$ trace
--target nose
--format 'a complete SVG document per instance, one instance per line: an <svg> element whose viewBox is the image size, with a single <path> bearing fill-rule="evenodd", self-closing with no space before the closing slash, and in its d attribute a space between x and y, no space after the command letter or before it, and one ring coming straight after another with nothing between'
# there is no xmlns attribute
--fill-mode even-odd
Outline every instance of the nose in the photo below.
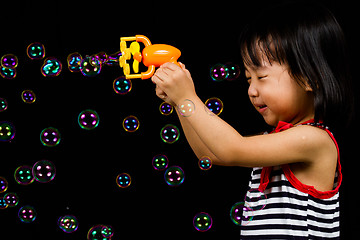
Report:
<svg viewBox="0 0 360 240"><path fill-rule="evenodd" d="M256 85L252 82L251 82L248 89L248 94L250 98L253 97L258 97L259 95L258 89L257 89Z"/></svg>

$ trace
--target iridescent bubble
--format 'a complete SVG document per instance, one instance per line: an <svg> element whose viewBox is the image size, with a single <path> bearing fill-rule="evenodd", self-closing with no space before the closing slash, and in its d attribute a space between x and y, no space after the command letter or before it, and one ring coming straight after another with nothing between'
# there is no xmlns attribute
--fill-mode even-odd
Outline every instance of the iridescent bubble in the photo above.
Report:
<svg viewBox="0 0 360 240"><path fill-rule="evenodd" d="M101 62L95 57L93 56L87 56L81 61L80 70L83 75L87 77L92 77L97 75L100 73L102 66Z"/></svg>
<svg viewBox="0 0 360 240"><path fill-rule="evenodd" d="M43 183L46 183L52 181L55 177L56 173L56 169L54 164L50 161L46 160L42 160L37 162L33 165L32 172L33 176L34 176L36 181Z"/></svg>
<svg viewBox="0 0 360 240"><path fill-rule="evenodd" d="M6 179L6 178L0 176L0 193L4 193L7 189L8 187L8 183Z"/></svg>
<svg viewBox="0 0 360 240"><path fill-rule="evenodd" d="M12 207L16 206L19 202L19 198L17 194L12 192L7 193L4 197L4 199L5 203L9 206L7 207Z"/></svg>
<svg viewBox="0 0 360 240"><path fill-rule="evenodd" d="M191 116L195 111L195 105L191 100L187 99L186 99L179 104L177 106L179 112L182 116L187 117Z"/></svg>
<svg viewBox="0 0 360 240"><path fill-rule="evenodd" d="M202 232L208 231L212 226L212 220L211 216L208 213L202 212L196 214L193 220L193 225L196 230Z"/></svg>
<svg viewBox="0 0 360 240"><path fill-rule="evenodd" d="M13 54L7 54L3 56L2 55L1 62L1 66L5 68L12 69L16 68L18 65L18 58Z"/></svg>
<svg viewBox="0 0 360 240"><path fill-rule="evenodd" d="M11 68L0 67L0 76L6 79L14 79L16 77L17 73L16 69L15 68L11 69Z"/></svg>
<svg viewBox="0 0 360 240"><path fill-rule="evenodd" d="M27 103L31 104L29 103L34 103L36 99L36 97L35 93L31 90L24 90L21 94L21 98L23 102Z"/></svg>
<svg viewBox="0 0 360 240"><path fill-rule="evenodd" d="M168 162L169 164L168 157L167 159L166 155L162 154L157 154L159 155L154 156L152 160L152 166L153 166L155 170L163 170L167 168L168 166Z"/></svg>
<svg viewBox="0 0 360 240"><path fill-rule="evenodd" d="M0 112L1 112L5 111L8 107L8 103L6 99L4 98L0 98Z"/></svg>
<svg viewBox="0 0 360 240"><path fill-rule="evenodd" d="M252 210L255 211L264 209L267 203L267 197L265 193L260 191L259 189L253 189L255 188L251 189L250 189L246 195L244 200L247 206L251 207Z"/></svg>
<svg viewBox="0 0 360 240"><path fill-rule="evenodd" d="M56 128L50 127L48 127L43 130L40 135L40 140L43 145L47 147L52 147L56 146L60 143L61 137L60 133L59 132Z"/></svg>
<svg viewBox="0 0 360 240"><path fill-rule="evenodd" d="M201 158L200 158L198 163L201 170L209 170L212 166L212 161L209 157L205 156Z"/></svg>
<svg viewBox="0 0 360 240"><path fill-rule="evenodd" d="M218 115L223 111L223 107L224 107L223 103L219 98L213 97L206 100L205 105L208 110L214 114Z"/></svg>
<svg viewBox="0 0 360 240"><path fill-rule="evenodd" d="M81 112L78 117L78 123L79 125L82 129L91 130L97 127L100 121L98 113L94 110L88 109Z"/></svg>
<svg viewBox="0 0 360 240"><path fill-rule="evenodd" d="M249 207L243 202L236 202L232 207L230 211L230 217L233 223L240 226L243 225L247 225L253 218L253 214L254 216L253 210Z"/></svg>
<svg viewBox="0 0 360 240"><path fill-rule="evenodd" d="M180 167L176 166L172 166L167 169L164 174L165 182L170 186L178 186L184 182L184 178L185 178L184 172Z"/></svg>
<svg viewBox="0 0 360 240"><path fill-rule="evenodd" d="M137 117L131 115L129 116L124 119L122 124L124 129L128 132L134 132L139 129L140 124L139 119L138 121Z"/></svg>
<svg viewBox="0 0 360 240"><path fill-rule="evenodd" d="M101 228L101 232L102 236L108 238L106 239L110 239L114 234L112 227L108 225L103 225L102 230Z"/></svg>
<svg viewBox="0 0 360 240"><path fill-rule="evenodd" d="M4 197L0 196L0 209L6 209L8 206L4 199Z"/></svg>
<svg viewBox="0 0 360 240"><path fill-rule="evenodd" d="M72 72L79 72L81 67L81 62L83 58L82 57L78 52L74 52L74 53L69 54L67 58L68 69Z"/></svg>
<svg viewBox="0 0 360 240"><path fill-rule="evenodd" d="M225 70L228 74L227 78L226 79L226 80L231 81L235 80L236 79L240 76L240 69L239 65L232 63L226 63L225 66Z"/></svg>
<svg viewBox="0 0 360 240"><path fill-rule="evenodd" d="M125 77L119 77L115 79L113 83L113 88L115 92L116 93L122 95L126 94L130 92L132 88L132 83L130 79L126 79Z"/></svg>
<svg viewBox="0 0 360 240"><path fill-rule="evenodd" d="M175 142L179 139L180 135L180 131L179 130L176 126L171 124L167 124L161 129L160 134L162 140L166 143L167 143L171 144Z"/></svg>
<svg viewBox="0 0 360 240"><path fill-rule="evenodd" d="M105 64L108 66L119 66L119 59L121 55L122 57L122 55L121 51L117 52L109 55L107 55L107 60L106 58Z"/></svg>
<svg viewBox="0 0 360 240"><path fill-rule="evenodd" d="M99 224L101 225L96 225L90 228L87 235L87 240L109 240L109 238L104 236L103 232L103 228L106 226Z"/></svg>
<svg viewBox="0 0 360 240"><path fill-rule="evenodd" d="M120 173L122 174L117 175L116 180L116 184L121 188L126 188L130 186L131 182L131 178L129 174L125 173Z"/></svg>
<svg viewBox="0 0 360 240"><path fill-rule="evenodd" d="M166 102L162 102L159 107L159 110L161 114L166 116L170 115L173 111L173 106L170 104Z"/></svg>
<svg viewBox="0 0 360 240"><path fill-rule="evenodd" d="M75 232L78 228L79 224L77 219L75 216L71 215L67 215L60 217L58 220L58 225L60 229L66 233L71 233Z"/></svg>
<svg viewBox="0 0 360 240"><path fill-rule="evenodd" d="M27 47L27 54L29 58L34 60L43 59L45 56L45 48L43 44L36 42L32 43Z"/></svg>
<svg viewBox="0 0 360 240"><path fill-rule="evenodd" d="M95 57L101 64L102 65L106 62L108 57L107 56L106 52L100 52L98 53L93 55L93 57Z"/></svg>
<svg viewBox="0 0 360 240"><path fill-rule="evenodd" d="M34 221L36 218L37 214L34 208L35 207L29 206L24 206L19 209L18 216L21 221L25 223L29 223Z"/></svg>
<svg viewBox="0 0 360 240"><path fill-rule="evenodd" d="M9 141L11 141L15 136L15 127L10 122L6 121L1 121L0 124L0 142Z"/></svg>
<svg viewBox="0 0 360 240"><path fill-rule="evenodd" d="M27 185L33 182L34 180L34 178L32 174L32 167L30 166L24 165L19 167L15 170L14 177L17 183L21 184L22 185Z"/></svg>
<svg viewBox="0 0 360 240"><path fill-rule="evenodd" d="M57 59L53 57L48 57L50 58L45 59L44 63L41 68L41 72L43 76L48 77L54 77L58 76L61 72L62 68L62 66L61 62Z"/></svg>
<svg viewBox="0 0 360 240"><path fill-rule="evenodd" d="M215 64L210 70L210 76L214 81L219 82L225 80L228 76L228 72L226 71L226 67L222 64Z"/></svg>

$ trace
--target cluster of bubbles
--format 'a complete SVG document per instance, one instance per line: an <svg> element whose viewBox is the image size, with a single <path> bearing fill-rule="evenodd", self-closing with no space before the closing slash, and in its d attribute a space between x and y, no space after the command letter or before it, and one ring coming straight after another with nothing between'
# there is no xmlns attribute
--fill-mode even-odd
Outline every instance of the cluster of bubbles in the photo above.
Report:
<svg viewBox="0 0 360 240"><path fill-rule="evenodd" d="M0 64L1 64L0 69L0 76L6 79L12 79L16 77L17 72L16 68L18 65L18 58L13 54L6 54L1 57Z"/></svg>
<svg viewBox="0 0 360 240"><path fill-rule="evenodd" d="M121 52L110 54L103 52L83 57L78 51L67 55L67 67L70 72L79 72L86 77L93 77L99 75L104 66L118 66ZM25 165L17 167L14 173L14 180L21 185L28 185L34 182L47 183L55 179L56 171L54 163L48 160L41 160L30 166ZM32 60L44 60L39 70L44 77L56 77L60 75L63 69L62 63L55 57L45 57L45 48L43 44L36 42L30 44L26 50L27 56ZM176 187L182 185L185 179L184 170L179 166L169 166L169 158L163 154L158 154L152 158L152 165L155 170L164 174L164 182L171 187ZM236 64L229 63L227 64L217 64L210 69L210 76L214 81L233 80L239 77L240 71ZM247 218L243 219L243 212L251 213L259 207L252 206L252 199L246 199L247 201L236 203L231 209L230 215L233 222L238 225L243 221L249 221L253 218L249 214ZM77 122L80 128L86 130L92 130L98 127L100 120L99 114L94 109L87 109L80 112L77 118ZM16 77L16 68L18 64L18 58L12 54L6 54L1 59L0 75L6 79L12 79ZM40 132L40 142L45 147L57 147L61 141L61 135L58 129L53 127L47 127ZM108 225L95 225L88 230L87 239L91 240L100 239L111 239L114 233L112 227ZM166 124L160 131L160 139L167 144L172 144L178 141L180 137L180 130L173 124ZM60 216L56 225L65 233L72 233L78 230L79 220L73 215ZM213 221L209 213L201 212L195 215L193 219L193 225L196 230L202 232L208 231L212 227ZM132 81L121 76L113 80L113 89L116 94L124 95L132 91ZM10 142L15 136L16 131L14 125L8 121L0 121L0 142ZM21 222L28 223L35 221L37 213L34 207L25 204L18 210L18 217ZM208 98L205 104L205 111L212 115L219 115L223 110L223 103L218 97ZM189 117L197 111L196 106L190 99L186 99L176 107L180 115L184 117ZM9 192L0 197L0 209L18 206L19 198L15 192ZM123 119L122 126L125 131L131 133L139 130L140 122L136 116L130 115ZM132 177L128 173L124 172L117 175L115 179L116 185L121 189L131 187ZM31 104L36 101L36 96L33 90L27 89L21 92L21 98L24 103ZM201 170L207 171L213 166L210 157L204 156L199 160L198 165ZM159 107L159 112L165 116L171 115L175 107L163 101ZM4 177L0 177L0 195L8 190L8 182ZM0 97L0 113L8 109L8 103L6 99Z"/></svg>
<svg viewBox="0 0 360 240"><path fill-rule="evenodd" d="M224 64L216 64L210 68L210 76L213 81L218 82L225 81L223 80L232 81L238 79L240 75L240 69L239 65L232 63L228 63Z"/></svg>
<svg viewBox="0 0 360 240"><path fill-rule="evenodd" d="M23 165L18 167L14 172L14 178L17 183L21 185L28 185L36 181L40 183L47 183L51 181L55 178L56 173L56 169L54 163L48 160L41 160L36 162L33 166ZM18 205L20 200L17 194L13 192L8 192L7 193L8 186L8 181L4 177L0 177L0 193L6 193L5 195L0 197L0 209L5 209L9 207L14 207ZM36 219L37 213L34 207L29 205L25 205L20 208L18 212L18 217L21 222L28 223L32 222Z"/></svg>

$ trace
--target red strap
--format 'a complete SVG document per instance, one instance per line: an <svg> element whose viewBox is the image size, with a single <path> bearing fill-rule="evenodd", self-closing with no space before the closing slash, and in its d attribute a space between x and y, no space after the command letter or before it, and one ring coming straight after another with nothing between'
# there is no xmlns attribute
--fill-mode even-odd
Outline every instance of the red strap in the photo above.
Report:
<svg viewBox="0 0 360 240"><path fill-rule="evenodd" d="M306 185L300 182L292 172L288 164L282 165L283 170L285 175L290 183L297 189L302 192L307 193L312 196L321 199L326 199L331 197L335 195L338 191L342 181L342 174L341 170L340 157L339 148L337 143L332 133L326 128L321 128L326 131L334 142L336 146L338 155L338 164L337 168L338 174L338 180L336 188L334 190L326 191L320 191L316 190L313 186ZM265 190L270 180L269 178L273 167L263 167L261 174L260 184L259 188L260 192ZM274 133L281 132L294 126L292 124L280 121L277 127L270 133ZM314 121L313 119L301 124L313 123Z"/></svg>

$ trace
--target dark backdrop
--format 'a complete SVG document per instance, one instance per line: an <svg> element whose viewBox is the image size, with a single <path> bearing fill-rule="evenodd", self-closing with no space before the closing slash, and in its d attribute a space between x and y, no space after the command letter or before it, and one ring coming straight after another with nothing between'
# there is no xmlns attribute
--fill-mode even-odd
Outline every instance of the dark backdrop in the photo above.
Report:
<svg viewBox="0 0 360 240"><path fill-rule="evenodd" d="M133 90L127 95L117 95L112 88L113 80L122 75L122 69L115 67L104 67L98 76L90 78L77 73L72 73L67 69L66 58L69 53L78 52L84 56L104 51L110 54L119 50L119 37L140 34L146 35L154 43L163 43L175 46L183 52L180 61L186 64L193 77L198 95L204 100L210 97L219 97L224 103L224 110L220 116L243 134L252 134L268 129L262 119L251 107L247 95L247 83L240 79L230 82L213 82L208 75L213 64L230 62L239 63L240 59L237 43L238 35L245 23L256 17L260 9L279 1L222 1L200 5L171 2L154 2L146 4L140 2L103 2L67 3L46 2L38 3L28 1L23 3L5 4L0 7L1 17L0 54L13 53L19 58L18 75L14 80L0 79L0 96L7 99L10 108L0 114L0 119L12 122L16 128L16 136L11 143L0 143L0 175L8 179L9 185L8 192L16 192L20 199L18 206L0 211L0 239L85 239L88 229L97 224L107 224L113 227L115 234L113 239L136 239L146 236L161 239L174 239L190 235L202 239L217 237L223 239L238 239L240 229L230 221L229 214L230 208L235 202L243 200L251 169L214 166L210 171L201 171L193 154L182 132L179 141L171 145L162 142L159 135L160 129L166 124L171 123L181 127L176 115L162 116L158 109L161 102L155 95L154 86L150 80L133 80ZM344 179L341 191L341 224L343 240L355 235L356 219L359 213L356 197L358 193L356 186L357 162L356 148L359 142L357 138L357 123L356 120L341 142L341 150ZM334 13L344 29L348 42L352 61L351 65L355 82L354 91L359 93L356 78L356 68L358 64L357 27L359 19L354 1L323 1ZM27 186L18 185L13 178L14 169L22 165L32 165L43 158L54 162L57 172L55 180L44 184L35 182ZM58 77L44 78L39 71L44 60L30 60L26 55L26 47L33 42L42 42L46 47L46 57L57 57L63 64L63 70ZM160 153L167 154L171 165L181 166L185 173L185 182L178 187L166 186L162 172L154 171L151 162L153 156ZM77 115L84 109L95 109L100 115L100 124L96 129L89 131L81 129L77 122ZM44 128L52 126L58 129L62 137L60 144L53 148L43 147L39 140L39 134ZM193 216L199 212L208 212L212 217L214 226L207 232L197 232L192 225ZM57 218L67 214L75 215L79 221L79 230L70 234L63 233L57 226ZM37 211L37 219L32 223L21 223L17 216L19 207L31 204ZM140 121L140 130L128 134L121 126L122 120L129 115L136 115ZM120 189L115 182L116 175L122 172L128 172L132 178L132 185L126 189ZM34 104L24 104L19 95L26 89L32 89L38 98Z"/></svg>

